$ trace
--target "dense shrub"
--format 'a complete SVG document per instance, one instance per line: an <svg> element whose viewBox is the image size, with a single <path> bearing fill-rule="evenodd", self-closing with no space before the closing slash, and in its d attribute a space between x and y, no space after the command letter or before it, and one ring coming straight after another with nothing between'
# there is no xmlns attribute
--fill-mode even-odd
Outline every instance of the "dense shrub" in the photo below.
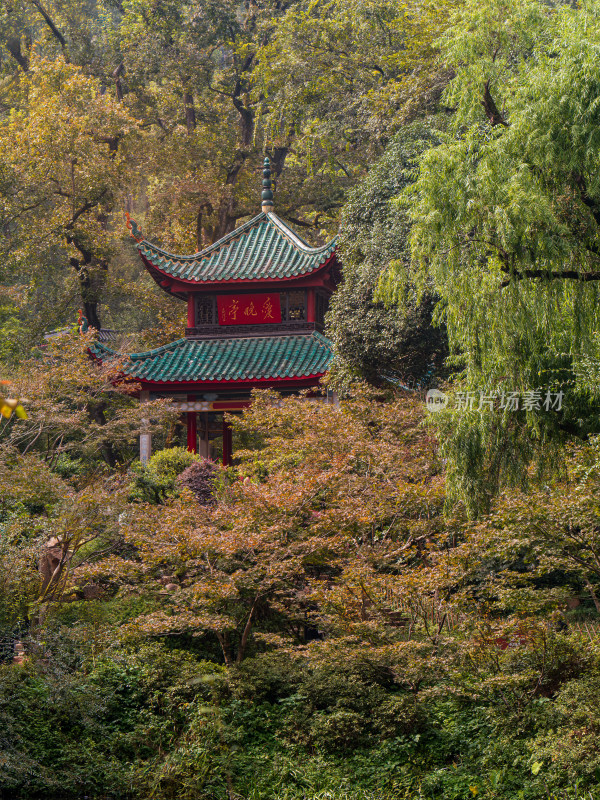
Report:
<svg viewBox="0 0 600 800"><path fill-rule="evenodd" d="M192 491L198 501L202 505L210 505L215 502L214 493L214 485L217 469L215 463L207 459L202 459L192 462L177 478L177 485L185 487Z"/></svg>
<svg viewBox="0 0 600 800"><path fill-rule="evenodd" d="M133 468L135 478L131 491L131 499L155 503L161 503L168 497L176 493L176 484L178 476L182 473L193 463L200 458L183 447L174 447L157 452L151 457L146 465L137 462Z"/></svg>
<svg viewBox="0 0 600 800"><path fill-rule="evenodd" d="M177 753L180 738L187 742L188 731L206 701L219 696L222 668L177 651L168 651L157 645L146 645L138 650L115 652L74 672L50 669L43 664L27 663L18 667L0 666L0 746L4 759L0 773L0 797L15 800L102 798L152 797L166 752ZM213 761L212 770L218 770L218 759Z"/></svg>

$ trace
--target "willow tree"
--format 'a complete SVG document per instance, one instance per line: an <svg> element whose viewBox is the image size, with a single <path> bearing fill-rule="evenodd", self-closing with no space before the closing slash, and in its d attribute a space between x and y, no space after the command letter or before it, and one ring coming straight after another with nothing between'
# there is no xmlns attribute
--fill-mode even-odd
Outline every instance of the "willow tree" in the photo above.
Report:
<svg viewBox="0 0 600 800"><path fill-rule="evenodd" d="M476 503L484 502L505 478L523 482L531 458L551 452L541 445L571 435L586 435L594 426L599 384L600 186L597 165L600 152L600 81L597 68L597 43L600 30L600 3L590 0L578 6L529 0L516 4L495 0L483 3L470 1L456 16L441 44L444 61L457 72L447 90L446 103L455 110L453 132L423 156L418 182L405 195L413 222L412 247L424 280L432 280L441 299L438 310L447 325L454 361L460 371L462 388L490 393L539 389L564 392L563 410L495 408L451 417L446 447L455 488Z"/></svg>

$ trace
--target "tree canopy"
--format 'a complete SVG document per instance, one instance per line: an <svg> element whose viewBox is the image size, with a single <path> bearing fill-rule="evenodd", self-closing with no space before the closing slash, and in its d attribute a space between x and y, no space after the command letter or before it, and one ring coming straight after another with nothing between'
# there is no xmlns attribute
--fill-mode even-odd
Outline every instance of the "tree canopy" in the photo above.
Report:
<svg viewBox="0 0 600 800"><path fill-rule="evenodd" d="M458 800L597 800L600 796L600 510L600 369L597 310L600 204L598 145L600 0L559 1L267 0L6 0L0 7L0 796L16 800ZM273 164L276 212L315 245L337 233L343 280L332 300L326 328L337 354L326 385L293 395L255 391L248 409L226 416L235 445L233 463L225 468L188 450L178 405L150 395L140 404L141 385L125 378L122 356L103 366L89 357L97 337L129 352L171 342L184 328L181 306L149 281L123 223L126 211L159 246L182 252L203 248L257 213L261 162L267 154ZM152 433L155 454L143 464L138 457L139 432Z"/></svg>
<svg viewBox="0 0 600 800"><path fill-rule="evenodd" d="M391 134L414 109L425 107L444 79L435 62L434 40L448 22L451 3L438 6L403 4L353 5L345 1L324 6L274 2L241 6L224 0L200 4L187 0L112 2L101 0L84 4L68 2L22 2L5 7L0 28L3 109L1 126L3 255L14 285L29 287L15 302L20 312L34 285L43 286L35 301L52 297L50 318L56 327L81 303L92 326L148 325L148 315L125 309L123 284L133 285L139 304L172 317L178 313L168 303L149 296L130 265L132 251L124 243L123 210L138 215L148 234L171 249L192 252L217 240L259 209L259 168L265 153L270 156L276 181L278 212L316 243L335 232L346 192L382 151ZM377 41L378 57L373 59L373 41ZM28 332L24 327L19 334L27 342Z"/></svg>
<svg viewBox="0 0 600 800"><path fill-rule="evenodd" d="M402 129L389 144L383 156L374 164L369 173L351 192L342 215L338 251L343 264L343 282L332 298L327 328L336 348L336 360L333 370L334 380L342 387L353 380L363 379L374 385L384 385L398 382L414 387L443 372L446 353L445 332L432 324L433 299L430 293L421 294L412 271L409 243L411 224L405 211L399 212L394 199L417 177L419 156L438 141L435 120L412 124ZM402 294L386 304L380 296L380 283L392 266L407 277Z"/></svg>
<svg viewBox="0 0 600 800"><path fill-rule="evenodd" d="M467 3L455 13L453 28L440 38L441 57L454 74L442 101L453 110L450 129L441 136L442 141L422 154L417 181L404 191L399 201L411 221L411 256L423 290L434 291L439 299L435 316L447 327L452 361L460 378L456 388L494 395L530 390L564 392L565 401L559 413L548 414L540 407L521 408L521 414L463 415L448 422L445 452L456 466L458 494L479 493L479 501L505 481L523 482L532 459L543 467L545 443L593 433L597 402L598 324L598 188L596 183L597 137L596 30L599 8L593 1L581 5L532 2L513 5L500 2ZM392 265L387 282L387 298L402 290L406 276Z"/></svg>

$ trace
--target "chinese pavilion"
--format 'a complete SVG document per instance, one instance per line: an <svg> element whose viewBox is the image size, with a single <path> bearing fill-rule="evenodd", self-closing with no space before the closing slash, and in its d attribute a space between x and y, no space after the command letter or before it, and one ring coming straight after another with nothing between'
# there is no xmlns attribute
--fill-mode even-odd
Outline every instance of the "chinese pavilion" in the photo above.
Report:
<svg viewBox="0 0 600 800"><path fill-rule="evenodd" d="M323 334L324 319L330 297L340 279L334 240L322 247L311 247L274 213L269 158L264 159L262 212L198 254L183 256L171 254L143 238L137 224L128 218L128 225L146 269L164 291L187 302L187 325L184 338L148 352L131 354L126 359L124 372L141 384L140 401L169 397L186 416L188 450L213 458L221 446L224 465L231 463L232 449L231 432L223 413L239 411L248 406L252 388L272 388L285 395L317 386L332 360L332 344ZM103 362L116 353L98 340L91 348L94 356ZM140 459L145 462L151 454L150 434L142 432L140 439Z"/></svg>

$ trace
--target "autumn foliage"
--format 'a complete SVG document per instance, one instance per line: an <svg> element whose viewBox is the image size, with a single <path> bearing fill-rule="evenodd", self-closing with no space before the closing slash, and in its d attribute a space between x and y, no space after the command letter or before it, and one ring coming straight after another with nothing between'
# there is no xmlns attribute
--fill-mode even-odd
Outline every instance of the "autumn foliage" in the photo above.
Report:
<svg viewBox="0 0 600 800"><path fill-rule="evenodd" d="M491 515L474 522L457 510L444 513L444 474L421 398L411 393L382 397L363 389L334 406L314 397L282 399L268 392L256 394L251 409L231 419L240 445L233 468L210 467L177 449L161 453L164 468L181 472L163 493L139 495L140 470L106 465L102 471L79 434L78 417L66 416L59 456L38 438L31 448L9 431L12 451L2 472L3 563L7 577L0 585L2 628L25 641L26 661L6 668L6 690L28 709L33 702L31 680L52 704L83 690L111 756L90 753L87 764L122 788L135 779L127 797L226 797L228 793L285 796L277 783L277 767L261 770L265 757L285 767L290 797L300 797L305 780L316 798L322 785L339 792L350 771L359 770L365 797L390 798L423 785L426 798L467 785L494 797L487 759L501 763L506 798L526 779L533 790L580 780L593 785L592 759L564 768L566 753L588 753L595 720L582 704L585 691L594 694L598 654L588 641L598 582L595 561L597 461L595 446L573 451L568 479L529 496L515 494L499 500ZM44 756L32 756L33 741L5 700L10 727L5 737L11 760L5 782L26 798L53 785ZM75 728L95 737L78 705L60 730L58 746L68 762ZM128 419L126 399L108 397L107 418ZM468 730L479 744L449 775L444 771L459 758ZM568 702L576 702L580 739L564 710ZM120 424L114 426L114 446L127 455ZM19 765L19 752L32 759L29 780ZM302 773L289 772L299 753L307 761ZM39 737L53 713L39 710ZM141 737L145 743L134 757L126 755ZM548 702L547 717L537 713Z"/></svg>

